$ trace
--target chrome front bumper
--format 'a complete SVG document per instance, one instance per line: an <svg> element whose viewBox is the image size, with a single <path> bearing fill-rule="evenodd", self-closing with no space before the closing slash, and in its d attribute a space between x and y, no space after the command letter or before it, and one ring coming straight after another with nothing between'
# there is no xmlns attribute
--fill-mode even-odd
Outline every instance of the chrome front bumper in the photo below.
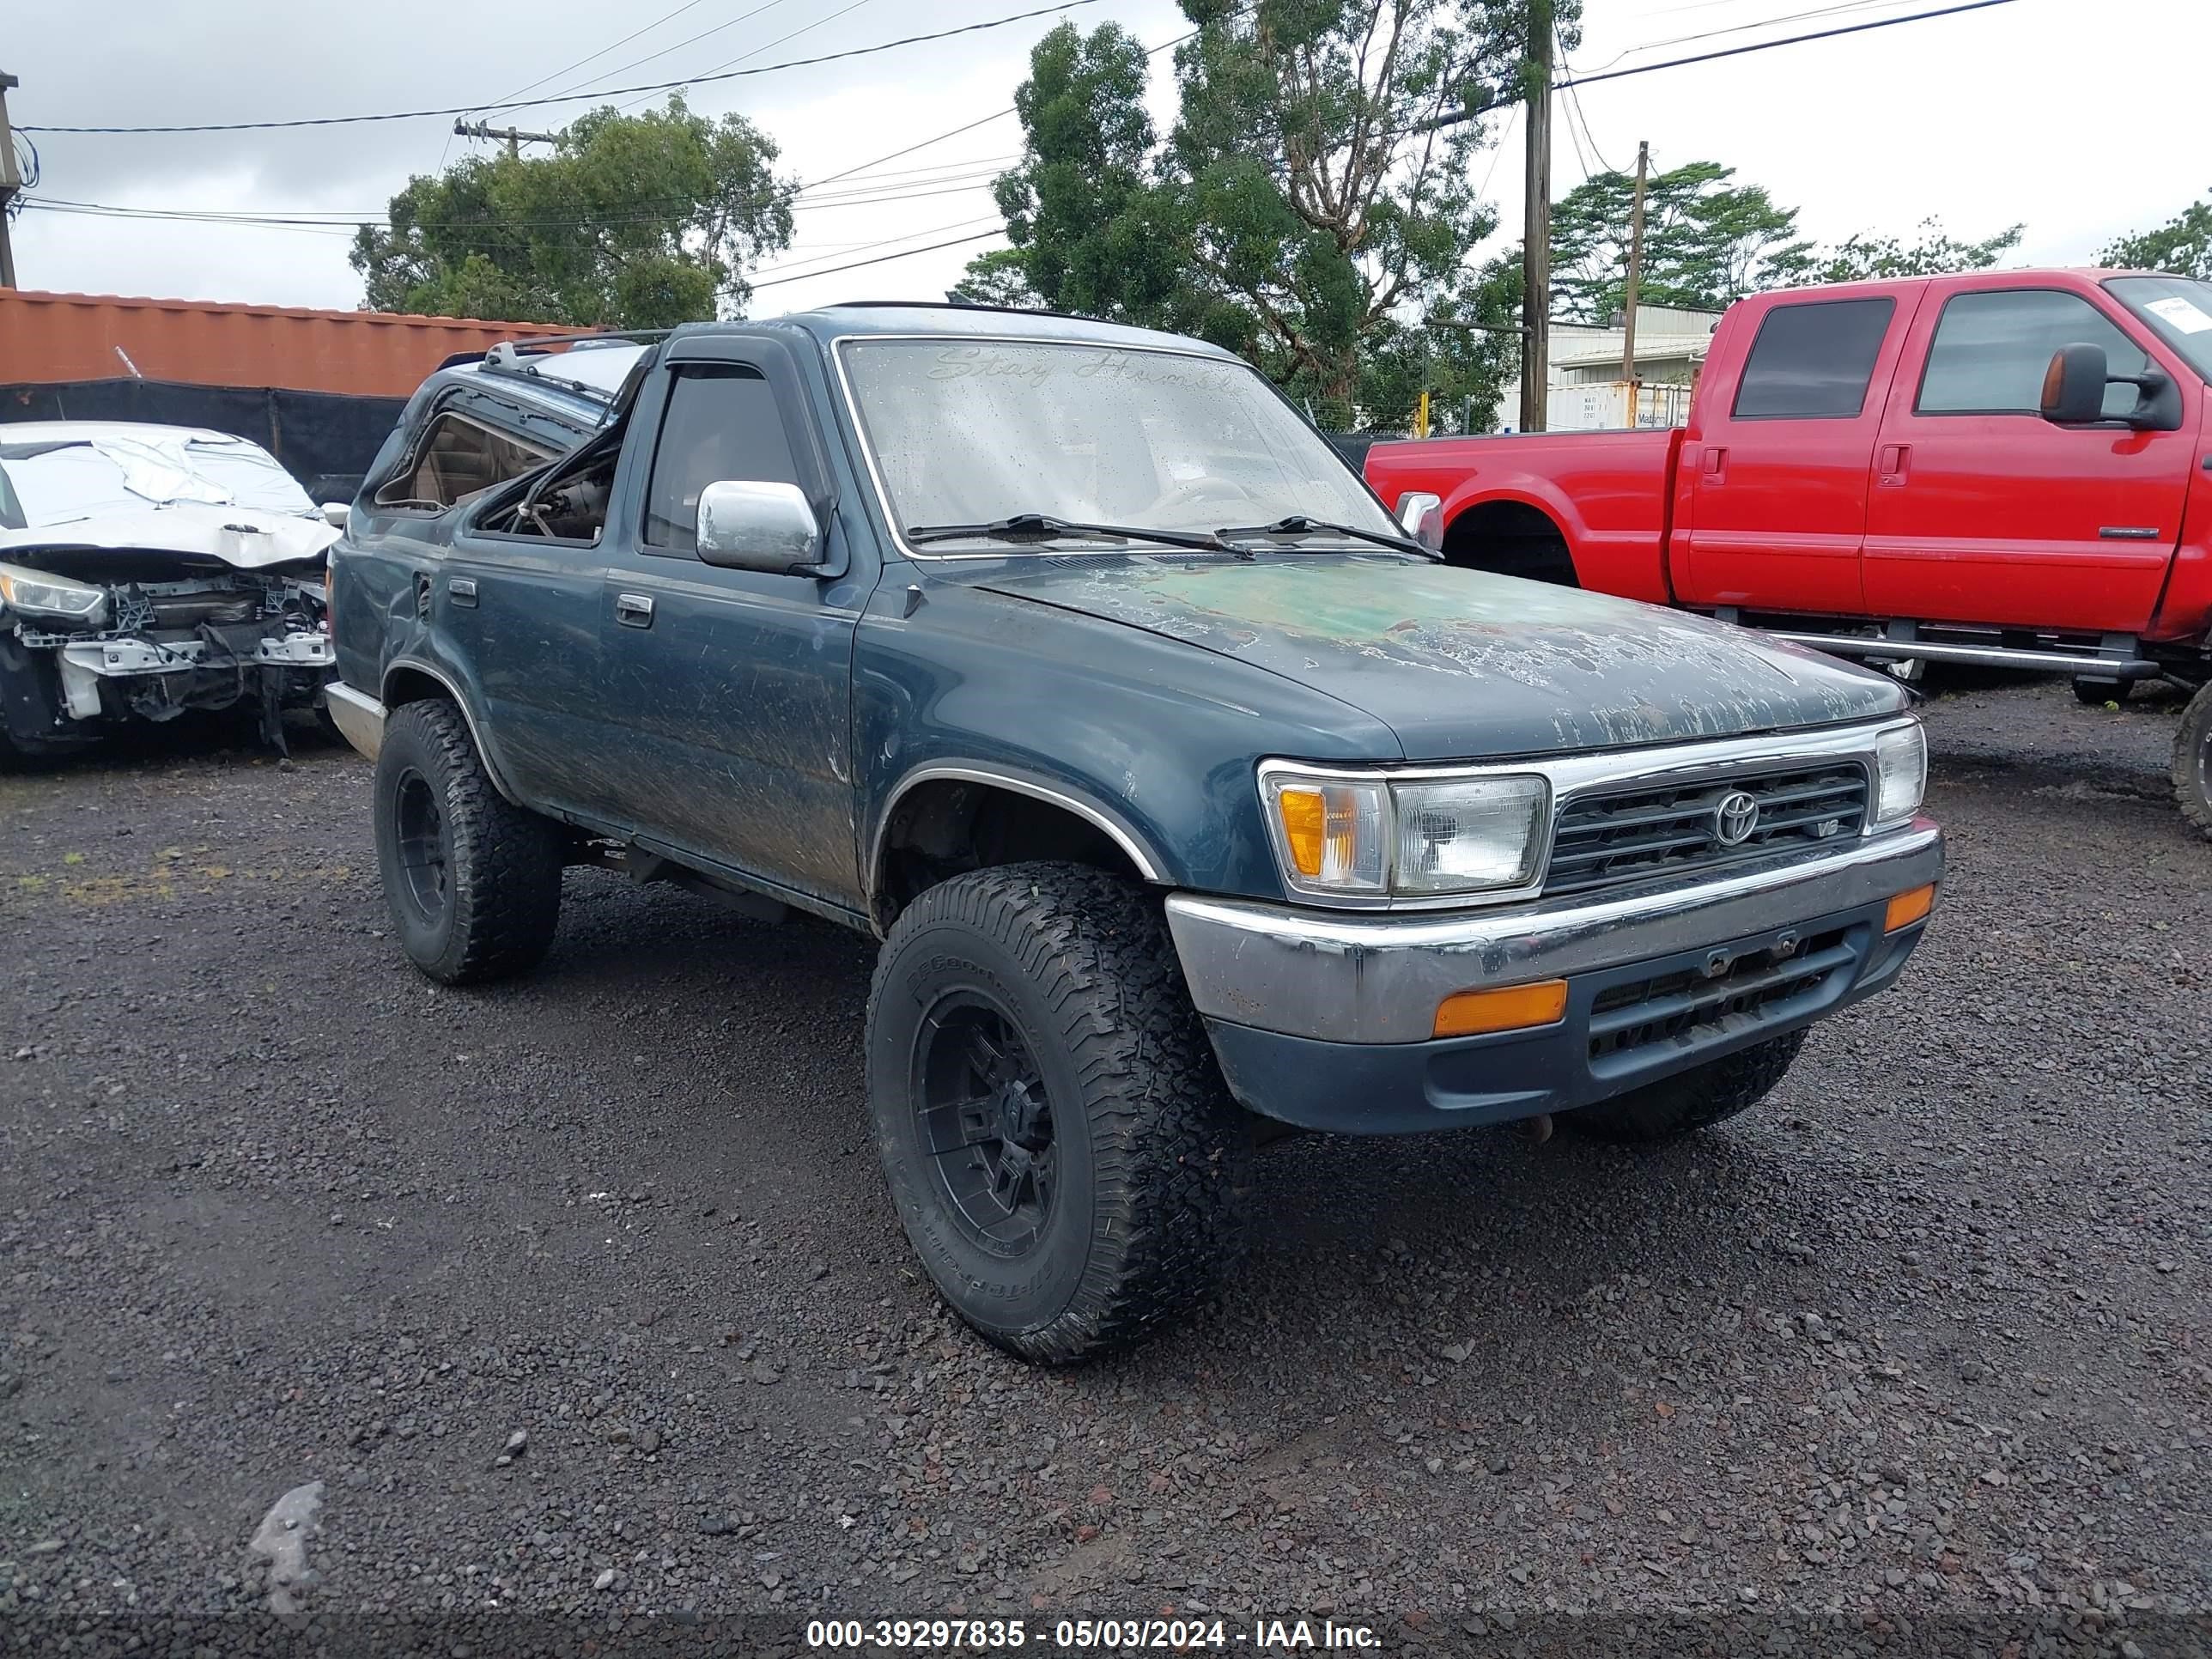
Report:
<svg viewBox="0 0 2212 1659"><path fill-rule="evenodd" d="M1453 915L1331 914L1314 909L1176 893L1166 901L1170 931L1197 1009L1211 1019L1261 1030L1335 1042L1373 1045L1425 1042L1432 1037L1437 1004L1455 992L1576 975L1680 953L1869 905L1940 878L1944 863L1940 829L1918 817L1905 830L1881 834L1818 862L1782 862L1740 870L1691 886L1648 886L1629 892Z"/></svg>
<svg viewBox="0 0 2212 1659"><path fill-rule="evenodd" d="M333 722L349 743L364 757L374 762L380 749L386 713L381 702L349 686L342 681L333 680L323 689L325 703Z"/></svg>

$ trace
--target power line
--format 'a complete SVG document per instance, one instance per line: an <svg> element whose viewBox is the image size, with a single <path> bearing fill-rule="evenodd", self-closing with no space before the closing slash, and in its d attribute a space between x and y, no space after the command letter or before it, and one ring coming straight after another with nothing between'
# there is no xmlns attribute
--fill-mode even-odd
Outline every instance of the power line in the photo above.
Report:
<svg viewBox="0 0 2212 1659"><path fill-rule="evenodd" d="M735 17L678 41L669 46L659 49L628 61L623 64L605 72L601 78L609 78L625 74L658 58L667 56L706 38L741 23L779 4L783 3L785 0L763 0L763 3L756 6ZM557 73L559 76L565 76L573 70L592 60L588 58ZM617 46L625 44L647 30L638 30L614 44ZM690 6L684 6L659 21L666 21ZM579 88L572 83L563 90L574 92ZM516 95L530 88L520 88ZM647 25L647 29L658 25ZM550 76L544 78L552 79L556 77Z"/></svg>
<svg viewBox="0 0 2212 1659"><path fill-rule="evenodd" d="M1967 0L1966 3L1699 54L1694 56L1579 76L1553 83L1556 90L1752 53L1778 47L1851 34L2014 3L2015 0Z"/></svg>
<svg viewBox="0 0 2212 1659"><path fill-rule="evenodd" d="M858 251L869 252L881 248L896 248L923 238L940 236L957 232L997 233L983 231L983 228L997 222L994 216L948 223L895 236L884 237L859 245ZM806 268L821 264L824 258L837 256L816 253L758 268L764 277L792 280L817 273Z"/></svg>
<svg viewBox="0 0 2212 1659"><path fill-rule="evenodd" d="M985 231L926 246L854 262L824 270L775 277L748 284L755 289L811 277L826 276L913 256L970 244L1002 235L1003 229Z"/></svg>
<svg viewBox="0 0 2212 1659"><path fill-rule="evenodd" d="M872 0L849 0L849 3L738 56L714 65L702 78L708 78L757 58L762 53L789 40L812 31L868 3ZM635 107L651 98L650 94L622 105L624 111ZM764 6L744 16L755 15L768 7ZM769 0L769 3L776 3L778 0Z"/></svg>
<svg viewBox="0 0 2212 1659"><path fill-rule="evenodd" d="M702 3L703 0L683 0L682 3L615 41L561 68L543 75L506 94L512 99L552 81L562 78L596 59L603 57ZM765 0L768 5L779 3L781 0ZM624 71L619 69L608 73L617 74Z"/></svg>
<svg viewBox="0 0 2212 1659"><path fill-rule="evenodd" d="M1843 0L1839 3L1664 39L1644 41L1625 48L1602 64L1595 65L1592 72L1605 70L1635 54L1714 38L1804 21L1822 17L1912 3L1912 0Z"/></svg>
<svg viewBox="0 0 2212 1659"><path fill-rule="evenodd" d="M494 103L348 115L242 122L159 125L131 126L30 125L21 130L33 132L129 136L294 129L462 115L594 99L611 100L635 94L678 90L695 85L752 76L865 57L903 47L990 30L1097 3L1101 0L1059 0L1056 3L1007 16L807 58L644 85L602 88L533 98L504 100Z"/></svg>

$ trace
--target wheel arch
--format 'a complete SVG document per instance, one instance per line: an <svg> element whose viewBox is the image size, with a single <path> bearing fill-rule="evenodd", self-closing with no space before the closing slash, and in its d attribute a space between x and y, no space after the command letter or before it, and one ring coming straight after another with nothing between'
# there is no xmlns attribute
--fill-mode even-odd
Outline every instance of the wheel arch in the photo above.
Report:
<svg viewBox="0 0 2212 1659"><path fill-rule="evenodd" d="M473 743L495 790L512 805L525 805L508 783L494 750L487 744L473 708L456 680L446 671L415 658L396 659L386 666L380 684L380 696L388 720L392 714L409 703L434 699L451 701L460 711Z"/></svg>
<svg viewBox="0 0 2212 1659"><path fill-rule="evenodd" d="M1443 552L1448 563L1576 586L1582 586L1574 557L1575 537L1580 523L1565 503L1555 503L1532 492L1500 490L1454 505L1448 517ZM1491 549L1487 557L1476 550Z"/></svg>
<svg viewBox="0 0 2212 1659"><path fill-rule="evenodd" d="M1092 865L1155 886L1170 882L1169 868L1142 832L1122 815L1060 784L1002 764L944 761L917 767L899 779L875 825L866 865L869 911L879 929L885 929L930 882L932 869L984 867L1043 858Z"/></svg>

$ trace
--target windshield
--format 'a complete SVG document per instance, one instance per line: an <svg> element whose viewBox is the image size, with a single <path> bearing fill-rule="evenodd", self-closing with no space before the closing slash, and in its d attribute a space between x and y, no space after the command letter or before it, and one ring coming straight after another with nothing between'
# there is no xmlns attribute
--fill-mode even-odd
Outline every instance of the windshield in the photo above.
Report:
<svg viewBox="0 0 2212 1659"><path fill-rule="evenodd" d="M2106 286L2209 383L2212 383L2212 283L2179 276L2155 276L2110 278Z"/></svg>
<svg viewBox="0 0 2212 1659"><path fill-rule="evenodd" d="M1328 445L1244 364L1194 355L1060 343L939 339L848 341L844 361L862 426L897 527L986 524L1025 514L1188 533L1304 515L1395 536L1398 530ZM1053 538L1055 544L1109 538L1071 534Z"/></svg>
<svg viewBox="0 0 2212 1659"><path fill-rule="evenodd" d="M112 514L185 504L234 507L313 517L318 510L297 482L265 451L244 439L144 428L132 433L109 428L76 436L64 427L0 431L0 471L6 474L0 504L9 528L39 528Z"/></svg>

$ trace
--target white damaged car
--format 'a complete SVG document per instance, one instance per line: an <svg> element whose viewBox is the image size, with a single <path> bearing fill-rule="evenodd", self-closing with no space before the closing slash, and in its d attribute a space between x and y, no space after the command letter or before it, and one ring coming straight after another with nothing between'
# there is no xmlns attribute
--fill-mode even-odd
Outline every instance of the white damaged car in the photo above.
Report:
<svg viewBox="0 0 2212 1659"><path fill-rule="evenodd" d="M333 659L326 617L325 551L340 533L330 518L267 451L246 440L210 430L125 422L65 422L0 425L0 760L73 750L129 720L167 721L188 709L239 708L257 717L264 739L282 750L286 709L320 709Z"/></svg>

